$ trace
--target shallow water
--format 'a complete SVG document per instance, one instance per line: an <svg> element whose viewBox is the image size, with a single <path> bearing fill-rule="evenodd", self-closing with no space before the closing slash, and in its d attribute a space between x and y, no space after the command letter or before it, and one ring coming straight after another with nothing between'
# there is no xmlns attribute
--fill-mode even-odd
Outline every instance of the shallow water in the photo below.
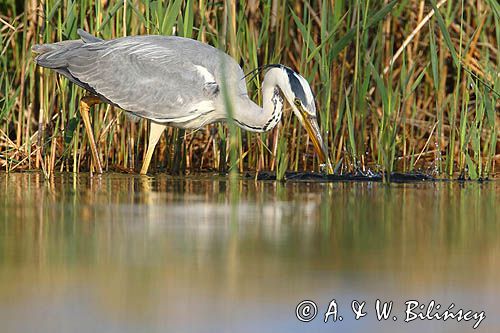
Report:
<svg viewBox="0 0 500 333"><path fill-rule="evenodd" d="M114 174L91 178L86 175L62 174L47 182L41 174L0 174L0 332L367 332L472 332L475 321L414 320L405 324L405 302L413 299L426 304L435 299L445 309L454 302L454 311L461 308L486 315L477 331L499 332L500 290L500 223L498 183L417 183L386 186L379 183L297 183L256 182L209 175L182 177L158 176L154 178ZM296 318L296 305L305 299L316 301L319 315L305 324ZM375 310L376 299L395 302L389 320L377 321ZM329 303L334 298L342 320L322 322ZM351 305L352 300L366 301L365 317L355 320Z"/></svg>

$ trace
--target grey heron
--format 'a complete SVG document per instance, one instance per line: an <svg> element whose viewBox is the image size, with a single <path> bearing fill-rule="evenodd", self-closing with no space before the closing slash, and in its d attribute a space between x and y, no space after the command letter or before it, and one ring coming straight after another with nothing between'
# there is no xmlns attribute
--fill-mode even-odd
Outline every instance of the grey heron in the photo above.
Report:
<svg viewBox="0 0 500 333"><path fill-rule="evenodd" d="M243 71L234 59L216 48L196 40L174 36L145 35L102 40L78 28L81 39L34 45L32 49L37 55L35 61L37 65L54 70L88 91L91 95L81 98L80 111L89 140L92 156L98 173L103 173L90 122L89 110L92 105L104 102L123 109L130 115L150 120L149 144L140 174L146 174L156 145L166 126L190 129L195 129L211 123L227 120L228 114L221 89L221 84L226 83L227 93L233 105L232 118L239 127L252 132L265 132L276 126L282 117L283 101L282 95L286 98L295 114L308 133L320 160L332 173L332 168L319 130L314 97L309 84L302 76L284 65L268 65L262 85L263 107L258 106L249 98Z"/></svg>

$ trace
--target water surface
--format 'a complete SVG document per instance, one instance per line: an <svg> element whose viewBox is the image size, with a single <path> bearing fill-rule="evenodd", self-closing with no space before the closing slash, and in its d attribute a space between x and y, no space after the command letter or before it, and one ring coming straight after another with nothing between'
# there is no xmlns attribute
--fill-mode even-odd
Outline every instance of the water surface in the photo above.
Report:
<svg viewBox="0 0 500 333"><path fill-rule="evenodd" d="M486 318L477 331L499 332L500 290L500 241L498 183L457 183L449 182L385 185L378 183L283 183L234 180L214 175L175 177L160 175L153 178L110 173L93 179L86 175L60 174L47 182L40 173L0 175L0 332L335 332L367 331L374 332L472 332L473 322L415 320L405 324L405 301L416 300L426 304L434 300L446 308L452 303L465 310L485 311ZM316 301L318 316L309 323L300 322L295 316L296 304L305 299ZM376 299L395 302L389 321L377 321L374 309ZM337 302L342 321L324 323L322 318L333 298ZM350 307L353 300L366 301L366 317L356 321Z"/></svg>

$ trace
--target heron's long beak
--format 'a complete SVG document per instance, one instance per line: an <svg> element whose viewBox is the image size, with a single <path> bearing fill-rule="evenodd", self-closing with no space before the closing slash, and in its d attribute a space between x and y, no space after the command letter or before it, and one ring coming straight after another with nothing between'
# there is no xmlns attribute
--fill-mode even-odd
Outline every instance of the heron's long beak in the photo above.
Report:
<svg viewBox="0 0 500 333"><path fill-rule="evenodd" d="M324 144L316 118L317 117L312 117L305 112L300 106L299 110L302 116L304 126L310 138L313 143L315 150L318 155L319 159L322 164L326 164L329 174L333 174L333 168L329 159L327 150Z"/></svg>

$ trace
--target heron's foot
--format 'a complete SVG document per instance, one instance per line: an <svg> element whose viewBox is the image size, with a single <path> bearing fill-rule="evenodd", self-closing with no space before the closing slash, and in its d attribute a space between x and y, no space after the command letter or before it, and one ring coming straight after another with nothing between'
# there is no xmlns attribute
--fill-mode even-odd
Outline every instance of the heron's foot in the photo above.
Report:
<svg viewBox="0 0 500 333"><path fill-rule="evenodd" d="M80 112L82 116L84 123L87 135L89 140L92 156L93 161L96 167L96 171L99 175L103 173L101 162L98 153L91 125L89 113L90 107L93 105L101 102L100 99L94 96L86 96L81 99L80 104Z"/></svg>

